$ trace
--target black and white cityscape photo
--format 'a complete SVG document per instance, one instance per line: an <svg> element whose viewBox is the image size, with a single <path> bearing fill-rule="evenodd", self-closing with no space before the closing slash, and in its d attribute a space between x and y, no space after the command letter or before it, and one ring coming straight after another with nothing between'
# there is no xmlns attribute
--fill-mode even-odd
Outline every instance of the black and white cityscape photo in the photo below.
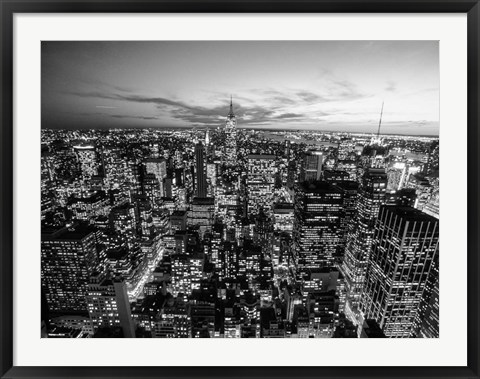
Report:
<svg viewBox="0 0 480 379"><path fill-rule="evenodd" d="M41 42L41 291L42 309L41 336L45 338L439 338L439 53L437 41L259 41L57 42Z"/></svg>

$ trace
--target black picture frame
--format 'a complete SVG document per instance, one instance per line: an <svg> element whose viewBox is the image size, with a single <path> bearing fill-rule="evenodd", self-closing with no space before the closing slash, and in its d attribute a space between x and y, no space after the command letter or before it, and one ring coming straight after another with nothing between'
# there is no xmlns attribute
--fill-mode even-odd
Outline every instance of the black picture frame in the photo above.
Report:
<svg viewBox="0 0 480 379"><path fill-rule="evenodd" d="M112 378L129 377L144 378L148 377L173 378L187 377L198 378L226 377L235 378L305 378L309 377L356 378L366 377L427 378L479 378L479 275L480 269L478 255L480 245L479 220L480 138L479 127L479 35L480 4L478 0L401 0L397 1L377 0L360 1L348 0L271 0L236 0L225 2L218 0L171 0L163 1L153 0L137 1L133 0L107 1L84 0L72 1L43 0L35 1L0 1L1 7L1 105L2 124L0 130L1 149L0 166L1 187L0 194L1 211L0 232L0 291L1 295L0 314L1 378L67 377L82 378ZM22 367L13 365L13 271L13 178L14 172L13 145L13 17L16 13L138 13L142 12L179 13L231 13L429 13L460 12L468 14L468 164L468 326L468 336L467 367L274 367L85 367Z"/></svg>

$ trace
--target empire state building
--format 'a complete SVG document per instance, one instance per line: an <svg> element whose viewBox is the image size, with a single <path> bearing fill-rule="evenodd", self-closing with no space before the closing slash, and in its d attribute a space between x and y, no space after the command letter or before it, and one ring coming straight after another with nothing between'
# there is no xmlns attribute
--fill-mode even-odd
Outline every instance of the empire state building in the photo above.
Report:
<svg viewBox="0 0 480 379"><path fill-rule="evenodd" d="M236 129L237 124L236 117L233 111L233 103L231 98L230 106L230 110L226 120L225 129L226 136L225 151L225 163L230 166L235 165L237 160L237 127Z"/></svg>

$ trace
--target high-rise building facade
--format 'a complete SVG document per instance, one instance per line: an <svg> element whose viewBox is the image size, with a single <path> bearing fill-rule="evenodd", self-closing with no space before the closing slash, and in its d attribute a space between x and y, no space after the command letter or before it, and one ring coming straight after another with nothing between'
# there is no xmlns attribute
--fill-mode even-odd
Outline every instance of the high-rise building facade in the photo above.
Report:
<svg viewBox="0 0 480 379"><path fill-rule="evenodd" d="M204 198L207 197L207 173L205 161L205 149L202 143L198 142L195 146L195 191L196 197Z"/></svg>
<svg viewBox="0 0 480 379"><path fill-rule="evenodd" d="M309 150L305 153L304 158L302 172L304 181L317 181L321 179L323 160L323 155L321 151Z"/></svg>
<svg viewBox="0 0 480 379"><path fill-rule="evenodd" d="M349 296L347 300L349 307L355 311L358 308L363 287L367 265L373 237L374 226L380 207L385 201L387 182L387 176L384 169L368 169L363 176L357 199L357 213L353 221L354 225L349 231L347 237L344 262L342 266L346 281L347 289Z"/></svg>
<svg viewBox="0 0 480 379"><path fill-rule="evenodd" d="M92 144L86 142L78 144L73 147L74 151L80 165L81 174L84 180L88 180L92 178L92 176L96 175L98 171L96 159L96 155L95 146Z"/></svg>
<svg viewBox="0 0 480 379"><path fill-rule="evenodd" d="M87 287L86 300L90 319L94 330L103 327L121 327L122 329L124 338L135 338L134 326L127 294L125 283L121 278L109 279L99 273L92 276Z"/></svg>
<svg viewBox="0 0 480 379"><path fill-rule="evenodd" d="M167 169L166 160L163 158L149 158L144 161L145 169L148 174L154 174L158 181L160 189L160 196L164 196L164 187L163 182L167 174Z"/></svg>
<svg viewBox="0 0 480 379"><path fill-rule="evenodd" d="M50 311L70 313L87 313L87 308L85 298L86 290L90 277L96 266L97 262L96 242L95 233L89 228L83 225L78 225L68 228L66 227L54 230L43 230L41 245L41 284L48 302Z"/></svg>
<svg viewBox="0 0 480 379"><path fill-rule="evenodd" d="M308 276L311 270L333 265L334 257L341 242L343 210L343 199L342 192L335 186L325 182L302 182L296 187L295 198L295 215L293 235L294 251L297 264L297 276Z"/></svg>
<svg viewBox="0 0 480 379"><path fill-rule="evenodd" d="M374 229L373 243L366 273L364 289L361 301L361 310L365 319L375 319L387 337L400 338L406 338L414 336L415 327L424 293L431 274L436 270L438 259L439 237L439 223L437 219L411 207L383 206L380 210Z"/></svg>
<svg viewBox="0 0 480 379"><path fill-rule="evenodd" d="M273 193L275 181L274 176L277 171L275 159L275 155L249 154L247 160L247 184L248 206L248 213L251 215L259 214L262 208L266 214L270 214L274 198Z"/></svg>

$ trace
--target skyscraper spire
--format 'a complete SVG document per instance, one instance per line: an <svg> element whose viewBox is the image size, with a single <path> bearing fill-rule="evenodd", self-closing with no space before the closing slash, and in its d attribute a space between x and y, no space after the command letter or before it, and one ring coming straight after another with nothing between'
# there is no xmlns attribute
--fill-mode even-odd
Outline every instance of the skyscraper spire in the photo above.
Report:
<svg viewBox="0 0 480 379"><path fill-rule="evenodd" d="M228 115L226 119L225 130L226 135L225 148L225 161L227 165L234 165L237 160L237 144L236 117L233 111L233 100L231 95L230 104L230 110Z"/></svg>
<svg viewBox="0 0 480 379"><path fill-rule="evenodd" d="M233 117L235 116L233 112L233 105L232 94L231 97L230 108L229 117Z"/></svg>
<svg viewBox="0 0 480 379"><path fill-rule="evenodd" d="M377 134L377 140L379 140L381 125L383 113L384 102L382 102L382 106L381 111L379 123Z"/></svg>

